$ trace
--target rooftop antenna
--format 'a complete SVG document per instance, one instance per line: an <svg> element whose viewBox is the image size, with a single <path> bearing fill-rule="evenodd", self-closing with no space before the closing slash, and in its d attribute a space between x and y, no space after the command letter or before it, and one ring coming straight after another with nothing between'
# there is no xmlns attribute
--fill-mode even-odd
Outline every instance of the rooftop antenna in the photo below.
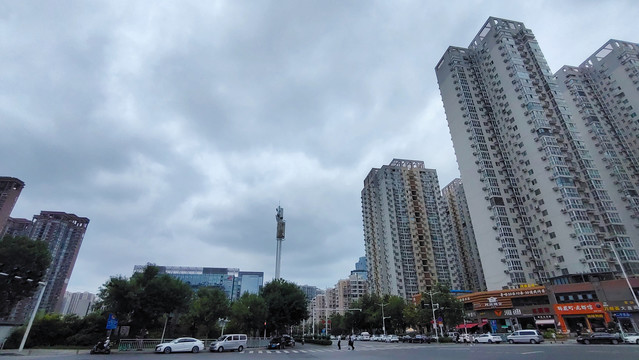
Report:
<svg viewBox="0 0 639 360"><path fill-rule="evenodd" d="M277 225L276 240L277 241L276 258L275 279L280 279L280 270L281 256L282 242L285 237L285 221L283 215L283 208L278 205L276 216Z"/></svg>

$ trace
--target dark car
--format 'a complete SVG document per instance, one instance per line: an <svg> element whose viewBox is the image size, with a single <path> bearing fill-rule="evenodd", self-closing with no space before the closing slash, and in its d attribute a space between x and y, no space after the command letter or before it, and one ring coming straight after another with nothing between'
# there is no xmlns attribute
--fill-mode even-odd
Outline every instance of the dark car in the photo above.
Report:
<svg viewBox="0 0 639 360"><path fill-rule="evenodd" d="M405 342L412 342L413 338L409 335L405 335L401 337L401 341L404 343Z"/></svg>
<svg viewBox="0 0 639 360"><path fill-rule="evenodd" d="M287 335L282 335L284 336L280 336L272 338L267 346L267 349L282 349L288 346L289 347L293 347L295 346L295 342L293 338L291 336Z"/></svg>
<svg viewBox="0 0 639 360"><path fill-rule="evenodd" d="M412 342L419 343L430 343L431 341L430 337L423 335L419 334L414 337Z"/></svg>
<svg viewBox="0 0 639 360"><path fill-rule="evenodd" d="M581 335L577 337L577 343L588 344L600 343L611 344L617 344L623 341L619 334L615 333L596 332L589 334Z"/></svg>

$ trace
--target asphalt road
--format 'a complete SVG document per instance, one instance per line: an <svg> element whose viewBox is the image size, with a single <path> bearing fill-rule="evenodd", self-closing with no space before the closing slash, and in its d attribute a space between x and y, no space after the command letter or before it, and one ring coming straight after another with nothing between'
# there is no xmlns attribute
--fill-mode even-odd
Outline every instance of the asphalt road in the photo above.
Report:
<svg viewBox="0 0 639 360"><path fill-rule="evenodd" d="M411 360L431 359L444 360L510 360L514 359L535 360L549 359L556 360L639 360L639 346L622 344L618 345L583 345L574 343L566 344L513 345L507 344L481 344L477 345L453 344L390 344L370 342L355 342L356 351L346 350L347 346L342 346L342 350L338 350L336 345L330 346L320 346L308 344L282 350L247 349L242 352L212 353L207 351L196 354L161 354L134 352L115 352L109 355L89 355L88 350L79 354L57 351L32 351L30 355L13 353L4 350L0 359L39 359L72 360L121 359L159 360L168 359L207 359L224 360L239 359L243 360L260 359L284 360L295 359L333 359L374 360L378 359Z"/></svg>

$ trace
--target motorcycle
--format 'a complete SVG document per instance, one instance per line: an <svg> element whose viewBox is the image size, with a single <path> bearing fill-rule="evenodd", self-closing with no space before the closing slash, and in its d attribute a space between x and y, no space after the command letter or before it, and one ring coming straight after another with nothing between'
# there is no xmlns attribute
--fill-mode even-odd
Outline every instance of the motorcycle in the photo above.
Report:
<svg viewBox="0 0 639 360"><path fill-rule="evenodd" d="M111 349L110 342L108 339L104 342L100 341L90 350L90 354L110 354Z"/></svg>

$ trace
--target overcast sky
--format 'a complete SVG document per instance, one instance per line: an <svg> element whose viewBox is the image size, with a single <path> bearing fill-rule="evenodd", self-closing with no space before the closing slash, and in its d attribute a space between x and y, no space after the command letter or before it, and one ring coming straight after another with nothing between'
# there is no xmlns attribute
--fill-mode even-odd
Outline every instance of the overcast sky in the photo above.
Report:
<svg viewBox="0 0 639 360"><path fill-rule="evenodd" d="M275 208L281 204L287 224L282 253L281 276L294 282L326 288L347 277L364 250L360 195L366 173L397 158L421 160L438 171L441 187L459 175L433 68L450 45L467 46L490 15L520 21L534 32L553 72L563 65L578 65L611 38L638 42L639 1L262 1L2 1L0 10L0 175L17 177L27 183L11 216L29 218L43 210L68 212L91 219L67 290L94 292L113 275L131 276L135 264L240 268L244 271L264 271L266 283L275 275Z"/></svg>

